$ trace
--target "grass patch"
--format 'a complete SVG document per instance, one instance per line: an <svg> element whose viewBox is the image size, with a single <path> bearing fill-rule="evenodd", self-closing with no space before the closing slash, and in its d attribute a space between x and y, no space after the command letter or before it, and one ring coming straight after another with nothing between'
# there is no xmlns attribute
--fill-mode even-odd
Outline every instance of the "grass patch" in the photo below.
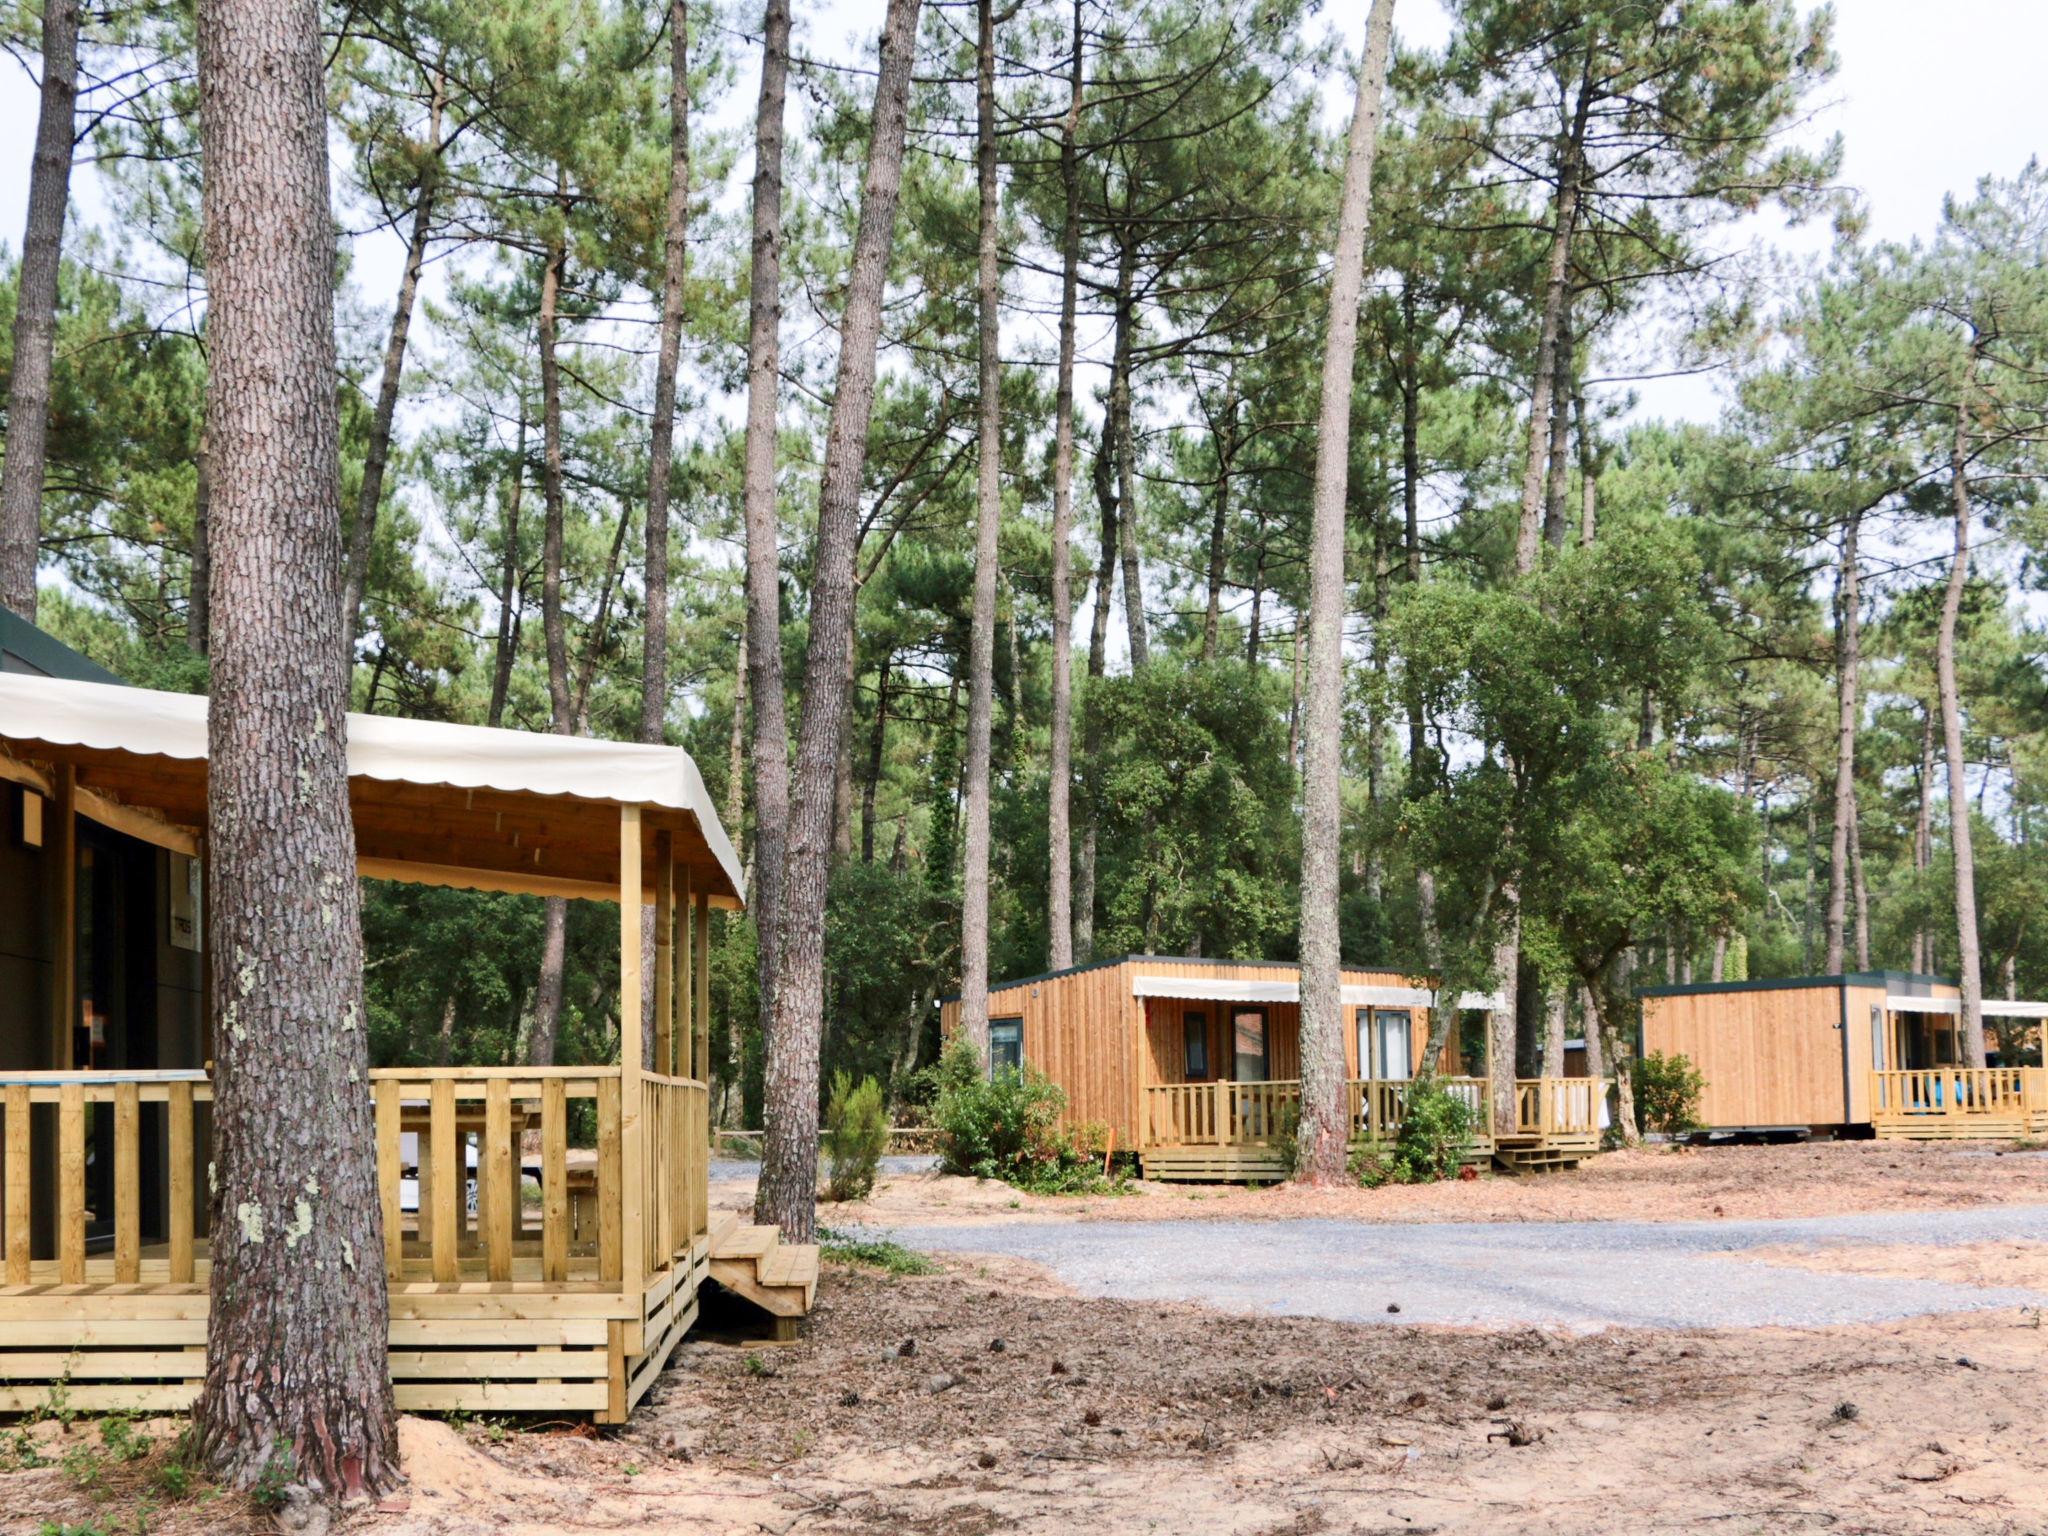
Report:
<svg viewBox="0 0 2048 1536"><path fill-rule="evenodd" d="M818 1232L822 1257L833 1262L881 1270L892 1275L928 1275L940 1273L940 1266L928 1257L891 1240L858 1238L821 1227Z"/></svg>

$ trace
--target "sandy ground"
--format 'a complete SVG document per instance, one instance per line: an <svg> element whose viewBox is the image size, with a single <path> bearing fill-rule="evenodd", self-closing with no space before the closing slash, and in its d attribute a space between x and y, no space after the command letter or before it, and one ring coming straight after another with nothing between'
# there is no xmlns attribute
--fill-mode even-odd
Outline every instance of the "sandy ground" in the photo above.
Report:
<svg viewBox="0 0 2048 1536"><path fill-rule="evenodd" d="M1603 1154L1573 1170L1521 1178L1494 1175L1422 1186L1332 1190L1140 1183L1118 1197L1048 1197L1023 1194L999 1183L924 1173L887 1175L869 1201L820 1207L822 1223L900 1226L1056 1218L1085 1220L1342 1218L1385 1222L1669 1221L1817 1216L1863 1211L1966 1208L1983 1205L2048 1204L2048 1151L2010 1151L1987 1145L1860 1141L1777 1146L1657 1147ZM751 1178L725 1180L714 1187L714 1204L737 1209L752 1203Z"/></svg>
<svg viewBox="0 0 2048 1536"><path fill-rule="evenodd" d="M382 1509L353 1512L341 1528L371 1536L897 1533L986 1536L990 1533L1522 1533L1973 1533L2036 1536L2048 1531L2048 1326L2026 1305L1823 1328L1565 1331L1401 1326L1224 1313L1184 1304L1083 1298L1022 1260L966 1256L929 1278L830 1267L802 1339L785 1347L716 1334L687 1344L632 1423L616 1435L584 1427L406 1420L401 1429L411 1488ZM1928 1245L1893 1237L1881 1242L1816 1241L1748 1248L1738 1265L2024 1289L2048 1282L2048 1242L2022 1238ZM0 1475L0 1533L25 1536L50 1522L133 1530L156 1455L81 1488L74 1463ZM1657 1189L1686 1208L1778 1187L1812 1200L1812 1184L1780 1150L1732 1168L1717 1154L1649 1154L1605 1177L1619 1190ZM1916 1209L1978 1165L1954 1156L1845 1164L1832 1148L1814 1162L1864 1171L1845 1209ZM270 1523L236 1499L156 1499L146 1527L173 1536L235 1536ZM1994 1199L2040 1199L2035 1159L1983 1161ZM1125 1218L1148 1196L1055 1205L1085 1223L1088 1203ZM84 1423L43 1445L53 1463L97 1433Z"/></svg>

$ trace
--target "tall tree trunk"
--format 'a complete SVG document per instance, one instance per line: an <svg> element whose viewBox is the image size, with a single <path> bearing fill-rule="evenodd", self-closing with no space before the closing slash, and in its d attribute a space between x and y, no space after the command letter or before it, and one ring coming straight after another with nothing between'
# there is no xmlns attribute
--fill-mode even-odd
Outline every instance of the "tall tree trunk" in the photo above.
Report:
<svg viewBox="0 0 2048 1536"><path fill-rule="evenodd" d="M1410 587L1418 587L1423 576L1419 528L1419 489L1422 474L1419 435L1420 370L1417 304L1412 285L1404 275L1401 288L1402 348L1401 354L1403 549L1405 580ZM1425 792L1429 776L1424 700L1419 686L1404 680L1408 730L1408 795L1413 798ZM1415 871L1418 919L1425 963L1434 977L1442 962L1435 871L1419 860ZM1429 1064L1439 1060L1449 1023L1441 1029L1433 1012ZM1449 1022L1455 1021L1455 1010L1449 1011Z"/></svg>
<svg viewBox="0 0 2048 1536"><path fill-rule="evenodd" d="M1986 1065L1980 944L1974 878L1974 858L1955 652L1957 626L1969 572L1971 507L1968 477L1970 451L1966 398L1957 402L1951 446L1951 489L1954 517L1954 553L1941 612L1936 651L1937 678L1945 755L1958 945L1957 966L1961 1005L1962 1044L1966 1065L1979 1069Z"/></svg>
<svg viewBox="0 0 2048 1536"><path fill-rule="evenodd" d="M1074 960L1082 965L1092 961L1099 811L1094 789L1103 742L1098 684L1106 676L1108 635L1116 566L1118 510L1114 487L1113 434L1106 421L1095 460L1093 478L1101 517L1100 544L1092 611L1088 665L1089 689L1083 699L1083 768L1085 787L1083 832L1077 861L1074 903Z"/></svg>
<svg viewBox="0 0 2048 1536"><path fill-rule="evenodd" d="M1565 1047L1568 1020L1569 988L1559 987L1546 998L1545 1024L1541 1056L1542 1075L1548 1077L1564 1077Z"/></svg>
<svg viewBox="0 0 2048 1536"><path fill-rule="evenodd" d="M1071 812L1073 726L1071 553L1074 459L1074 386L1080 241L1079 128L1084 89L1082 0L1074 0L1068 107L1061 126L1060 169L1063 204L1061 243L1062 268L1054 460L1051 597L1052 627L1048 833L1048 964L1054 970L1074 963L1074 894L1072 889Z"/></svg>
<svg viewBox="0 0 2048 1536"><path fill-rule="evenodd" d="M519 627L514 607L519 602L520 520L525 482L527 421L522 400L511 479L505 497L502 562L500 576L492 687L486 719L491 727L501 727L517 648Z"/></svg>
<svg viewBox="0 0 2048 1536"><path fill-rule="evenodd" d="M648 504L644 562L643 679L639 739L650 744L663 741L667 713L669 612L669 516L680 348L684 314L691 165L689 133L690 72L687 0L670 0L670 171L667 191L661 314L651 432Z"/></svg>
<svg viewBox="0 0 2048 1536"><path fill-rule="evenodd" d="M742 617L735 660L733 703L727 750L727 783L723 811L724 823L734 837L744 840L743 828L747 698L749 667L747 625Z"/></svg>
<svg viewBox="0 0 2048 1536"><path fill-rule="evenodd" d="M559 238L549 245L544 259L537 330L542 396L544 527L542 561L542 617L552 731L560 736L575 734L575 711L567 650L566 620L562 600L565 503L558 331L559 300L567 254ZM567 899L552 895L544 899L542 946L528 1049L528 1065L554 1065L563 997L566 950Z"/></svg>
<svg viewBox="0 0 2048 1536"><path fill-rule="evenodd" d="M1913 853L1915 871L1923 883L1932 863L1932 818L1931 799L1934 774L1935 710L1928 702L1922 701L1922 735L1920 756L1916 772L1917 802ZM1915 927L1912 968L1919 974L1933 973L1935 966L1931 934L1923 918Z"/></svg>
<svg viewBox="0 0 2048 1536"><path fill-rule="evenodd" d="M1111 386L1106 425L1112 448L1118 507L1118 540L1131 666L1135 672L1148 664L1149 650L1137 525L1133 382L1136 312L1134 291L1137 252L1134 236L1126 225L1118 257Z"/></svg>
<svg viewBox="0 0 2048 1536"><path fill-rule="evenodd" d="M1000 271L998 245L1000 209L995 114L995 0L977 0L978 363L977 484L969 666L969 697L966 760L960 1033L979 1058L986 1060L988 1048L988 984L990 825L990 772L998 544L1001 504L1001 370L999 350Z"/></svg>
<svg viewBox="0 0 2048 1536"><path fill-rule="evenodd" d="M873 402L884 295L900 189L919 0L889 0L882 35L866 175L850 268L837 374L824 457L811 585L811 612L789 829L773 1023L768 1033L765 1081L767 1124L755 1213L797 1243L814 1237L818 1141L818 1075L823 996L823 920L829 866L833 773L848 710L842 660L853 622L854 572L862 481Z"/></svg>
<svg viewBox="0 0 2048 1536"><path fill-rule="evenodd" d="M1238 405L1234 378L1226 388L1220 431L1212 421L1211 428L1218 461L1218 476L1208 552L1206 579L1206 601L1200 656L1205 664L1215 660L1218 650L1223 589L1225 581L1233 471L1236 448L1236 420Z"/></svg>
<svg viewBox="0 0 2048 1536"><path fill-rule="evenodd" d="M1345 1176L1350 1137L1341 982L1339 910L1341 810L1342 634L1345 605L1344 540L1353 375L1373 169L1392 32L1394 0L1374 0L1368 18L1349 138L1331 283L1328 329L1322 368L1310 535L1306 713L1300 925L1300 1048L1301 1108L1294 1176L1310 1184L1336 1183Z"/></svg>
<svg viewBox="0 0 2048 1536"><path fill-rule="evenodd" d="M44 0L41 33L42 77L37 131L31 165L27 217L19 268L4 461L0 461L0 604L33 622L37 607L36 583L60 261L74 146L80 12L79 0Z"/></svg>
<svg viewBox="0 0 2048 1536"><path fill-rule="evenodd" d="M351 526L343 591L344 654L352 665L360 625L360 613L387 466L411 318L433 226L446 84L437 66L432 79L426 146L414 192L414 214L368 438L354 519Z"/></svg>
<svg viewBox="0 0 2048 1536"><path fill-rule="evenodd" d="M1552 406L1550 416L1549 458L1544 511L1544 539L1554 549L1562 550L1567 539L1566 508L1569 484L1569 420L1565 406L1572 397L1575 367L1571 288L1567 283L1558 318L1558 334L1553 361Z"/></svg>
<svg viewBox="0 0 2048 1536"><path fill-rule="evenodd" d="M779 389L780 272L783 241L782 176L785 101L791 23L788 0L767 0L763 25L763 62L755 132L749 320L747 408L743 495L746 536L747 644L753 731L754 839L752 910L756 927L759 1015L764 1032L773 1028L789 816L788 740L780 626L779 521L776 484Z"/></svg>
<svg viewBox="0 0 2048 1536"><path fill-rule="evenodd" d="M1593 442L1589 417L1583 392L1575 389L1573 398L1581 476L1580 541L1582 547L1591 547L1596 540L1597 514L1598 455Z"/></svg>
<svg viewBox="0 0 2048 1536"><path fill-rule="evenodd" d="M371 1099L356 853L348 795L348 674L339 633L342 562L326 101L318 8L309 0L205 0L197 29L209 298L209 422L219 453L213 496L216 613L209 731L210 944L232 962L213 967L211 1009L219 1021L212 1125L213 1223L206 1378L194 1416L205 1462L223 1484L248 1490L289 1446L293 1480L326 1499L376 1497L399 1482L395 1411L387 1370L388 1299Z"/></svg>
<svg viewBox="0 0 2048 1536"><path fill-rule="evenodd" d="M834 862L843 862L852 855L853 765L853 733L850 726L842 734L834 771L832 854ZM849 627L845 666L845 681L850 719L854 708L857 689L858 639L856 627ZM856 611L860 583L856 580L855 591Z"/></svg>
<svg viewBox="0 0 2048 1536"><path fill-rule="evenodd" d="M1552 205L1552 228L1541 316L1538 351L1533 373L1528 446L1521 489L1515 571L1523 576L1535 568L1543 526L1547 458L1555 401L1557 357L1570 285L1570 255L1577 222L1580 193L1580 171L1591 91L1582 79L1570 129L1559 149L1556 184Z"/></svg>
<svg viewBox="0 0 2048 1536"><path fill-rule="evenodd" d="M202 425L195 461L194 529L190 560L187 647L202 657L209 653L211 624L210 587L210 519L212 456L209 431Z"/></svg>
<svg viewBox="0 0 2048 1536"><path fill-rule="evenodd" d="M1829 882L1826 913L1824 974L1837 975L1843 968L1849 897L1849 850L1855 816L1855 780L1856 742L1859 709L1860 609L1858 557L1858 539L1861 511L1852 514L1844 526L1836 592L1837 676L1837 744Z"/></svg>
<svg viewBox="0 0 2048 1536"><path fill-rule="evenodd" d="M1870 968L1869 896L1860 842L1860 811L1852 802L1849 830L1848 848L1852 886L1854 918L1854 939L1857 970L1867 972Z"/></svg>

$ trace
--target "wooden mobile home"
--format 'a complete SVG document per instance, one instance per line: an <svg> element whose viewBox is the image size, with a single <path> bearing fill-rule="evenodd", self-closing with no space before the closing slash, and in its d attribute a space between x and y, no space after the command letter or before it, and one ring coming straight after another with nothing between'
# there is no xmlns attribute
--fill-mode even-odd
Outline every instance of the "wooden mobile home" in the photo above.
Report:
<svg viewBox="0 0 2048 1536"><path fill-rule="evenodd" d="M1113 1148L1137 1153L1146 1177L1161 1179L1273 1180L1287 1176L1284 1147L1299 1104L1299 969L1294 963L1155 956L1127 956L994 985L990 991L991 1066L1030 1066L1066 1091L1068 1120L1106 1127ZM1354 1134L1359 1140L1390 1139L1398 1127L1407 1084L1417 1074L1439 999L1429 980L1386 969L1346 967L1342 973L1346 1053ZM1484 1030L1452 1029L1438 1066L1442 1081L1471 1104L1479 1127L1472 1151L1542 1166L1575 1159L1598 1146L1600 1093L1588 1079L1536 1078L1520 1084L1517 1134L1496 1144L1481 1112L1486 1101ZM942 1033L958 1028L959 1001L942 1002ZM1461 1012L1487 1006L1487 998L1458 998Z"/></svg>
<svg viewBox="0 0 2048 1536"><path fill-rule="evenodd" d="M1830 976L1647 988L1643 990L1642 1050L1687 1056L1705 1079L1699 1117L1709 1130L1739 1131L1788 1129L1863 1132L1900 1137L2020 1136L2048 1130L2048 1089L2036 1040L2029 1059L1997 1061L1983 1069L1965 1068L1959 1037L1960 989L1944 977L1880 971ZM2048 1010L2041 1004L1986 999L1986 1015L2039 1021Z"/></svg>
<svg viewBox="0 0 2048 1536"><path fill-rule="evenodd" d="M374 878L609 901L620 906L621 1060L581 1066L373 1067L361 1089L373 1104L390 1308L391 1370L400 1409L580 1411L622 1421L696 1317L699 1286L712 1277L784 1320L808 1309L817 1256L708 1210L709 913L739 904L739 866L691 759L679 750L353 715L348 720L352 814L361 873ZM192 1401L204 1376L211 1228L207 1188L213 1028L206 1011L206 700L61 677L62 648L23 641L0 682L0 1412L35 1407L61 1379L75 1408L179 1409ZM652 1020L640 1017L642 905L658 916ZM572 1146L577 1125L594 1127L594 1146Z"/></svg>

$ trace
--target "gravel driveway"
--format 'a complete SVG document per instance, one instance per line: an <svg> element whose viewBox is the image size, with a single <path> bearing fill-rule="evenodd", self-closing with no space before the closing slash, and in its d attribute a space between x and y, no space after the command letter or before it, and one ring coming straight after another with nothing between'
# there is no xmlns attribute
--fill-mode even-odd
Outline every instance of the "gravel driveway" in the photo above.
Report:
<svg viewBox="0 0 2048 1536"><path fill-rule="evenodd" d="M1844 1242L1945 1245L2017 1239L2048 1241L2048 1206L2012 1206L1954 1211L1875 1213L1816 1219L1741 1222L1619 1223L1378 1224L1310 1219L1266 1222L1154 1221L1029 1221L971 1226L922 1225L879 1232L920 1250L1008 1256L1041 1263L1082 1294L1132 1299L1190 1301L1236 1311L1318 1316L1341 1320L1488 1326L1541 1325L1587 1332L1605 1327L1702 1328L1871 1322L1929 1313L2048 1303L2048 1293L1913 1279L1817 1272L1743 1259L1745 1249Z"/></svg>

